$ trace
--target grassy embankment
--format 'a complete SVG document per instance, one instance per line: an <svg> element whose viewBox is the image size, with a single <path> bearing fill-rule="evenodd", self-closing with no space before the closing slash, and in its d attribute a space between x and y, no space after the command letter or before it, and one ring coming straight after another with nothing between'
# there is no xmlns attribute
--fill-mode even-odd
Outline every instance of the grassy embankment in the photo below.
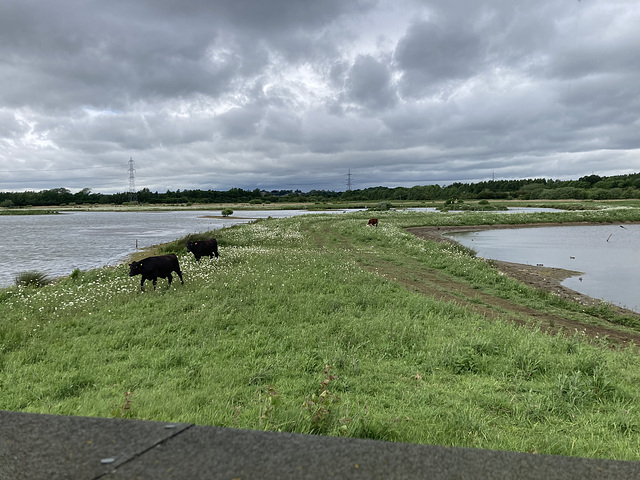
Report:
<svg viewBox="0 0 640 480"><path fill-rule="evenodd" d="M0 409L71 415L123 417L235 427L363 437L397 441L634 460L640 459L640 358L636 347L610 348L605 340L593 342L578 334L550 335L499 319L488 319L465 307L407 290L382 272L370 272L379 260L408 269L435 269L485 292L571 318L587 318L583 308L533 290L503 276L464 249L420 240L405 232L402 227L431 224L512 223L527 221L639 221L639 209L618 209L606 211L533 214L463 214L379 213L380 227L365 227L367 213L310 216L258 222L215 232L221 244L221 259L196 263L179 241L164 248L178 251L186 283L175 282L169 290L161 279L158 291L139 292L139 277L128 278L126 265L78 273L41 289L15 288L0 290ZM598 313L615 321L616 315L603 306Z"/></svg>

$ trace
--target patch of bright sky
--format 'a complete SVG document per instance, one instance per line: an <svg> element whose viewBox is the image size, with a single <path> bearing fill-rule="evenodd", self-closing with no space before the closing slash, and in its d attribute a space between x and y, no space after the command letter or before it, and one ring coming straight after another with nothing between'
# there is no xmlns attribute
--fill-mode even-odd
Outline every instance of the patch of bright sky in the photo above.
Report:
<svg viewBox="0 0 640 480"><path fill-rule="evenodd" d="M174 118L187 119L195 117L202 117L209 118L226 113L233 109L243 105L248 102L248 98L238 92L234 92L217 98L213 98L209 96L201 94L191 97L174 101L169 101L163 108L167 115Z"/></svg>
<svg viewBox="0 0 640 480"><path fill-rule="evenodd" d="M31 149L59 149L57 145L48 138L48 131L40 131L36 128L38 124L35 120L29 120L22 112L18 111L15 114L16 121L20 124L27 127L25 132L18 142L25 147Z"/></svg>
<svg viewBox="0 0 640 480"><path fill-rule="evenodd" d="M425 8L423 15L416 15L416 2L411 0L400 0L381 3L377 9L363 16L354 16L351 21L357 26L353 30L362 33L350 45L345 46L344 56L352 60L359 55L367 54L377 57L380 52L388 53L394 50L399 40L405 33L410 24L428 17L428 12Z"/></svg>
<svg viewBox="0 0 640 480"><path fill-rule="evenodd" d="M117 112L112 110L106 109L97 109L90 106L83 106L82 111L88 116L93 118L103 116L119 115L122 112Z"/></svg>
<svg viewBox="0 0 640 480"><path fill-rule="evenodd" d="M268 80L263 85L263 92L268 98L272 93L277 95L277 91L283 88L287 89L298 107L310 107L322 99L331 94L332 90L321 72L308 63L294 65L277 63L271 70Z"/></svg>

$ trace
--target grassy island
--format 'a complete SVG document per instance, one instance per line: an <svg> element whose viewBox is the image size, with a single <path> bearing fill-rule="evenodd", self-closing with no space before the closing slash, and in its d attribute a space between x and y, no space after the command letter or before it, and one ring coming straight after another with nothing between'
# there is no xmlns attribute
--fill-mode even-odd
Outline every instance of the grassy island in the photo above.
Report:
<svg viewBox="0 0 640 480"><path fill-rule="evenodd" d="M376 439L612 459L640 460L640 316L601 303L588 305L521 283L459 245L417 237L406 228L509 223L640 222L640 208L627 207L587 211L507 215L493 212L434 213L395 211L376 212L379 227L366 227L370 213L325 214L266 220L212 232L220 244L220 260L203 259L199 264L185 251L185 239L157 247L157 253L177 252L186 283L158 281L158 289L140 293L139 277L129 278L127 264L75 273L42 288L14 287L0 290L0 408L6 410L71 415L129 418Z"/></svg>

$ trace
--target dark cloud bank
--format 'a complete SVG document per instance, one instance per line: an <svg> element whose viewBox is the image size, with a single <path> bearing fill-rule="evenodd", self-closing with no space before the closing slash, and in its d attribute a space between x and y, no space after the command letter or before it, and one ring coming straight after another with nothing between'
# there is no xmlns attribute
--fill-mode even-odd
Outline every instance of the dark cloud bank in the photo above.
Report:
<svg viewBox="0 0 640 480"><path fill-rule="evenodd" d="M640 117L639 2L579 0L530 2L457 0L442 2L423 0L215 1L207 0L67 1L4 0L0 6L0 190L36 190L62 187L79 190L85 187L106 193L128 189L128 159L135 159L136 187L155 190L244 188L345 190L349 168L353 187L422 185L538 177L564 179L592 174L613 175L640 171L638 121Z"/></svg>

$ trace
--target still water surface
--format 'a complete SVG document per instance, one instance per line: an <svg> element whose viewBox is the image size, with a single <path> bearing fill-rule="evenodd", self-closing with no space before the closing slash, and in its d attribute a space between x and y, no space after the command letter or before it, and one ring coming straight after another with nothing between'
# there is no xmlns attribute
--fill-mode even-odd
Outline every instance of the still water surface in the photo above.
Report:
<svg viewBox="0 0 640 480"><path fill-rule="evenodd" d="M495 230L489 230L456 234L450 236L459 243L476 251L479 257L533 265L542 264L546 266L566 269L585 273L565 280L562 284L569 288L597 299L601 299L640 312L640 287L638 280L640 269L640 225L617 225L542 227Z"/></svg>
<svg viewBox="0 0 640 480"><path fill-rule="evenodd" d="M120 263L137 248L143 248L174 240L188 234L208 231L268 217L279 218L311 213L306 210L270 210L266 211L237 211L234 215L223 219L209 217L219 215L220 211L168 211L146 212L76 212L53 215L20 215L0 216L0 288L13 285L16 273L33 270L46 273L53 277L68 275L75 269L86 270Z"/></svg>

